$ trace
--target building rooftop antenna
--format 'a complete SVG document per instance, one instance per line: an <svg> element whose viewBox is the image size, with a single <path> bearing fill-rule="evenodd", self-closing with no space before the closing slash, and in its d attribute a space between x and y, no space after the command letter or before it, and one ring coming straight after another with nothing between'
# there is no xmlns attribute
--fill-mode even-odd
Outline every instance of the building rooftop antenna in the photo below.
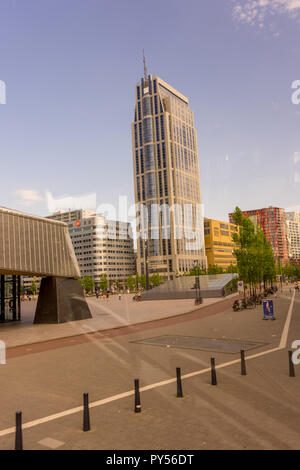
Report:
<svg viewBox="0 0 300 470"><path fill-rule="evenodd" d="M146 61L144 53L144 48L143 50L143 55L144 71L144 78L146 82L148 78L147 66L146 65Z"/></svg>

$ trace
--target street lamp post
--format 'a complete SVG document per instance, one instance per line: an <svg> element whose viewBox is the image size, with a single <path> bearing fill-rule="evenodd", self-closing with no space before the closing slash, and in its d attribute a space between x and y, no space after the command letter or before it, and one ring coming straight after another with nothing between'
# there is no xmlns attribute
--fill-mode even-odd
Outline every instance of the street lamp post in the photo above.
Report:
<svg viewBox="0 0 300 470"><path fill-rule="evenodd" d="M146 240L145 243L145 262L146 280L146 289L148 290L150 289L149 280L149 271L148 262L149 264L148 255L148 240Z"/></svg>
<svg viewBox="0 0 300 470"><path fill-rule="evenodd" d="M195 294L196 292L195 299L195 305L198 305L203 303L203 299L201 293L200 280L200 276L196 276L195 281ZM195 260L195 264L196 262L198 267L198 260Z"/></svg>

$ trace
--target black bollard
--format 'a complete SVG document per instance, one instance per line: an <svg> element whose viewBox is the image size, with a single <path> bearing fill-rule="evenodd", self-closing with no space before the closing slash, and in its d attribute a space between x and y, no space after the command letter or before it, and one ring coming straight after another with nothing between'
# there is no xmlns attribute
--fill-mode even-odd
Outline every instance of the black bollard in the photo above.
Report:
<svg viewBox="0 0 300 470"><path fill-rule="evenodd" d="M289 359L289 376L291 377L295 377L295 373L294 366L292 359L292 357L293 351L291 350L288 351Z"/></svg>
<svg viewBox="0 0 300 470"><path fill-rule="evenodd" d="M139 393L139 379L135 379L134 381L135 389L135 403L134 412L137 413L141 412L140 391Z"/></svg>
<svg viewBox="0 0 300 470"><path fill-rule="evenodd" d="M246 375L246 364L245 359L244 350L242 350L240 351L241 355L241 375Z"/></svg>
<svg viewBox="0 0 300 470"><path fill-rule="evenodd" d="M212 357L211 360L211 384L213 385L217 385L217 380L215 366L215 358Z"/></svg>
<svg viewBox="0 0 300 470"><path fill-rule="evenodd" d="M178 398L182 398L183 396L182 387L181 376L181 372L179 367L176 368L177 382L177 396Z"/></svg>
<svg viewBox="0 0 300 470"><path fill-rule="evenodd" d="M22 430L22 412L16 412L16 425L15 444L15 450L23 450Z"/></svg>
<svg viewBox="0 0 300 470"><path fill-rule="evenodd" d="M83 393L83 432L90 431L90 423L89 406L88 393Z"/></svg>

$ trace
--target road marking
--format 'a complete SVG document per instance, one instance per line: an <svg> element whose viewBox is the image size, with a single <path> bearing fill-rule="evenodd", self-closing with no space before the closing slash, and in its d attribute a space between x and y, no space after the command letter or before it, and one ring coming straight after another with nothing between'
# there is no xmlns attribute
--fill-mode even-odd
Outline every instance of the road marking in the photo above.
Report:
<svg viewBox="0 0 300 470"><path fill-rule="evenodd" d="M295 289L292 296L291 302L288 313L284 328L282 334L280 343L279 347L284 348L286 347L288 334L292 315L293 306L295 298Z"/></svg>
<svg viewBox="0 0 300 470"><path fill-rule="evenodd" d="M294 291L283 330L280 343L277 347L251 355L246 357L246 361L259 357L284 349L285 349L291 320L295 295ZM22 424L22 430L26 429L51 421L83 411L83 406L73 408ZM126 392L102 399L89 404L90 408L101 406L130 396L134 395L135 390L131 390ZM177 381L177 378L173 378L154 383L140 388L140 392L146 391L173 383ZM186 379L209 372L212 368L208 367L207 368L195 371L181 376L181 380ZM240 358L231 361L216 365L215 368L218 369L224 368L235 364L240 363ZM0 437L2 437L15 432L15 427L11 427L0 431Z"/></svg>

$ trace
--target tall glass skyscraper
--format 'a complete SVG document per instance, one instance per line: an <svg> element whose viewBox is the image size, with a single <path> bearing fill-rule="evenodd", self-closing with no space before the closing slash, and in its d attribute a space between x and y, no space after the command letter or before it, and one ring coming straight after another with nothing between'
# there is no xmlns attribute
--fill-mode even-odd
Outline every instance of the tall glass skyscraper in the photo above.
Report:
<svg viewBox="0 0 300 470"><path fill-rule="evenodd" d="M194 117L186 97L158 77L147 74L145 68L145 76L136 87L136 101L132 131L133 158L135 190L135 199L137 211L137 269L140 274L145 274L147 261L150 274L157 271L167 279L180 275L197 265L206 267L206 260L204 244L203 223L196 130L194 126Z"/></svg>

